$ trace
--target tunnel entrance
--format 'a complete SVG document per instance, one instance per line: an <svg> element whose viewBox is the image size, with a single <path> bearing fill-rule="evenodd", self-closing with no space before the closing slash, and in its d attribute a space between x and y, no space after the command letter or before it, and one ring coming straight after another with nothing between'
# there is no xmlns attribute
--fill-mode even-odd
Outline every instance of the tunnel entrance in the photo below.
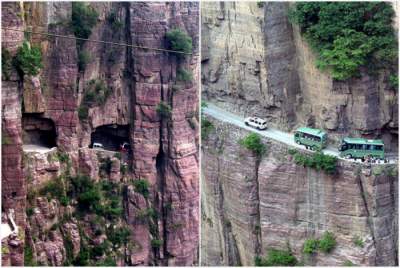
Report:
<svg viewBox="0 0 400 268"><path fill-rule="evenodd" d="M50 119L46 118L42 118L40 114L23 114L22 119L23 137L23 141L24 145L35 145L50 148L58 146L56 142L57 137L56 130L54 122Z"/></svg>
<svg viewBox="0 0 400 268"><path fill-rule="evenodd" d="M128 152L130 150L130 146L128 146L129 142L129 125L119 125L114 124L110 125L105 125L97 127L93 133L92 131L91 140L91 147L93 148L93 143L98 143L102 145L105 150L117 151L121 151L121 147L125 142L125 148Z"/></svg>

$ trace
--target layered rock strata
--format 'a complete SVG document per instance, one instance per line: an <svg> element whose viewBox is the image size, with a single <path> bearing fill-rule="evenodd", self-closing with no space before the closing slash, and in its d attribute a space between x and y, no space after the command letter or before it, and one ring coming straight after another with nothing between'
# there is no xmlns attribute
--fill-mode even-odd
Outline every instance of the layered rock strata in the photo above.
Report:
<svg viewBox="0 0 400 268"><path fill-rule="evenodd" d="M288 151L288 146L263 137L262 141L267 147L267 153L260 160L250 151L239 145L238 140L248 135L247 131L232 125L208 118L216 128L202 144L202 183L201 214L202 220L201 265L254 265L255 256L265 256L267 251L271 249L290 250L301 264L321 266L340 266L349 261L357 265L373 266L377 265L390 266L397 265L398 209L398 189L397 166L393 164L381 165L370 165L339 160L336 175L328 175L321 171L296 165ZM335 236L337 244L331 253L319 253L308 255L303 253L303 246L306 239L320 237L327 230ZM361 246L354 242L357 237L363 241Z"/></svg>
<svg viewBox="0 0 400 268"><path fill-rule="evenodd" d="M89 3L99 16L89 38L119 43L156 48L168 48L165 35L168 30L178 28L187 33L193 40L193 54L181 60L171 53L105 44L86 42L78 49L77 40L46 37L33 34L28 39L32 45L38 45L42 52L43 67L37 76L22 76L13 68L10 79L3 78L2 94L3 106L2 130L3 136L2 189L3 213L14 207L16 221L21 234L21 238L9 238L8 254L3 254L3 264L23 265L24 245L34 263L46 265L64 265L69 258L77 258L83 240L82 229L95 245L100 245L108 238L104 235L94 235L95 231L90 224L94 219L92 214L82 218L74 216L75 207L74 202L66 206L53 198L47 199L40 194L41 187L58 178L86 174L97 184L106 181L115 182L122 190L123 214L118 220L117 226L130 229L129 245L117 249L119 256L115 260L117 265L192 265L197 263L198 249L198 144L197 131L198 91L197 87L198 59L198 24L199 8L198 3L183 2L177 3L100 3ZM73 37L73 31L70 26L72 7L71 2L23 3L10 2L2 6L2 25L12 28L49 32ZM56 148L46 153L23 153L23 116L51 122L54 127ZM92 133L101 126L128 126L129 132L125 140L131 144L131 153L119 156L113 152L93 150L87 147L93 142ZM111 93L102 105L89 105L87 118L80 118L78 112L84 103L90 85L100 81ZM24 40L24 33L2 30L3 48L7 48L13 56ZM138 220L138 213L147 208L154 208L159 216L152 226L157 230L149 230L149 225ZM135 191L131 181L145 178L150 184L150 196L146 201L141 194ZM184 68L193 74L192 81L184 83L176 81L177 68ZM171 119L161 117L156 110L161 100L171 107ZM78 65L82 50L90 56L83 71ZM110 171L107 175L102 168L102 163L108 156L111 162ZM156 239L161 241L161 246L156 250L151 242ZM44 131L37 124L34 131ZM27 227L25 210L29 211Z"/></svg>

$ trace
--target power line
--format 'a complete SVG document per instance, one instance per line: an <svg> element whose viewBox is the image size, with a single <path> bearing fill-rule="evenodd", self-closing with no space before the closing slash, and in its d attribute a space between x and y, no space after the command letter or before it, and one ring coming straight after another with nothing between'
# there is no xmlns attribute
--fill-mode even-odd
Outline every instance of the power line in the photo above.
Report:
<svg viewBox="0 0 400 268"><path fill-rule="evenodd" d="M96 40L83 38L69 36L42 32L35 32L26 30L22 30L5 27L2 27L3 30L7 30L21 32L27 33L34 34L49 36L62 38L69 39L79 40L98 43L114 45L130 47L142 49L145 49L159 51L169 52L181 54L191 55L192 53L185 52L166 49L157 48L153 48L142 46L133 45L121 43L112 42L100 40Z"/></svg>

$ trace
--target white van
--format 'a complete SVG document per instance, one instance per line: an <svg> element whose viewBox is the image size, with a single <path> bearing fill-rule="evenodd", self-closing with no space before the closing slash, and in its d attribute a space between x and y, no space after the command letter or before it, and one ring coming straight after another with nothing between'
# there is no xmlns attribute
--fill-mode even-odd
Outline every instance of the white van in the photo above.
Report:
<svg viewBox="0 0 400 268"><path fill-rule="evenodd" d="M256 117L247 117L245 120L245 125L254 127L255 128L260 130L264 130L268 127L267 126L266 120L261 119Z"/></svg>
<svg viewBox="0 0 400 268"><path fill-rule="evenodd" d="M94 142L93 145L93 149L104 149L103 145L100 143L98 143Z"/></svg>

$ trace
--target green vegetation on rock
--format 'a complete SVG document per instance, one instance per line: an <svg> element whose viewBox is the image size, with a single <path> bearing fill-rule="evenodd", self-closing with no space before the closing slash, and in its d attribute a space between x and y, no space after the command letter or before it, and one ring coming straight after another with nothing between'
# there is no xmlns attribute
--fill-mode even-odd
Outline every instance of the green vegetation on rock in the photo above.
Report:
<svg viewBox="0 0 400 268"><path fill-rule="evenodd" d="M313 49L317 52L318 56L317 66L322 69L330 69L333 79L344 80L359 75L360 66L370 66L372 70L383 68L392 68L391 71L396 72L394 67L397 63L397 43L392 24L392 20L394 16L394 11L390 4L386 2L303 2L296 4L289 12L289 19L300 26L301 32Z"/></svg>
<svg viewBox="0 0 400 268"><path fill-rule="evenodd" d="M27 243L26 242L24 249L24 266L36 266L36 262L34 261L33 254L33 250L31 246Z"/></svg>
<svg viewBox="0 0 400 268"><path fill-rule="evenodd" d="M267 254L267 257L263 257L257 256L255 258L255 266L295 266L297 263L297 259L292 254L290 251L280 250L274 249L270 249Z"/></svg>
<svg viewBox="0 0 400 268"><path fill-rule="evenodd" d="M154 248L160 248L162 244L162 241L159 239L152 239L151 242L151 246Z"/></svg>
<svg viewBox="0 0 400 268"><path fill-rule="evenodd" d="M355 245L358 247L363 248L364 244L363 239L362 241L361 237L357 236L354 236L353 239L354 246Z"/></svg>
<svg viewBox="0 0 400 268"><path fill-rule="evenodd" d="M90 36L92 29L95 25L97 21L98 17L98 13L94 9L83 2L72 2L72 19L71 23L75 36L81 38L86 38L86 39Z"/></svg>
<svg viewBox="0 0 400 268"><path fill-rule="evenodd" d="M168 31L166 34L166 38L168 42L169 48L169 49L186 53L191 53L192 51L192 38L183 31L180 29L175 29ZM175 54L179 57L184 57L184 54Z"/></svg>
<svg viewBox="0 0 400 268"><path fill-rule="evenodd" d="M177 81L189 82L190 81L193 79L193 76L191 72L186 70L182 68L181 68L179 69L178 69L176 77Z"/></svg>
<svg viewBox="0 0 400 268"><path fill-rule="evenodd" d="M156 106L156 110L159 115L163 118L165 118L169 119L171 116L172 110L170 106L166 103L162 101Z"/></svg>
<svg viewBox="0 0 400 268"><path fill-rule="evenodd" d="M336 245L336 241L335 238L332 233L328 232L325 232L321 238L320 238L318 246L319 250L320 250L325 253L328 253L334 249Z"/></svg>
<svg viewBox="0 0 400 268"><path fill-rule="evenodd" d="M9 50L3 47L2 50L1 62L2 68L2 80L9 80L10 78L12 67L12 58L11 54Z"/></svg>
<svg viewBox="0 0 400 268"><path fill-rule="evenodd" d="M42 56L40 48L36 46L31 47L29 43L24 41L23 46L19 48L15 57L15 64L17 68L22 74L29 75L37 75L42 67L43 67L42 62Z"/></svg>
<svg viewBox="0 0 400 268"><path fill-rule="evenodd" d="M149 186L150 186L148 181L144 179L136 179L138 180L134 180L133 183L135 190L135 192L137 192L143 195L143 197L148 198L149 194Z"/></svg>
<svg viewBox="0 0 400 268"><path fill-rule="evenodd" d="M80 71L84 71L87 65L91 60L91 57L89 53L85 51L80 51L78 55L78 70Z"/></svg>
<svg viewBox="0 0 400 268"><path fill-rule="evenodd" d="M311 156L301 153L296 150L291 149L287 152L294 156L294 161L297 165L301 165L301 166L314 168L318 170L322 170L326 172L328 174L334 174L336 173L337 165L337 157L332 156L323 154L322 152L316 152L311 155Z"/></svg>
<svg viewBox="0 0 400 268"><path fill-rule="evenodd" d="M210 121L206 118L202 116L201 121L201 139L203 140L207 140L209 135L215 128L211 121Z"/></svg>
<svg viewBox="0 0 400 268"><path fill-rule="evenodd" d="M264 143L262 142L261 137L261 136L255 133L250 133L252 134L248 134L245 138L239 140L239 144L247 149L252 151L259 157L261 157L266 151L266 147Z"/></svg>
<svg viewBox="0 0 400 268"><path fill-rule="evenodd" d="M319 240L312 238L306 240L303 246L303 253L308 254L312 254L316 252L318 248L319 242Z"/></svg>

